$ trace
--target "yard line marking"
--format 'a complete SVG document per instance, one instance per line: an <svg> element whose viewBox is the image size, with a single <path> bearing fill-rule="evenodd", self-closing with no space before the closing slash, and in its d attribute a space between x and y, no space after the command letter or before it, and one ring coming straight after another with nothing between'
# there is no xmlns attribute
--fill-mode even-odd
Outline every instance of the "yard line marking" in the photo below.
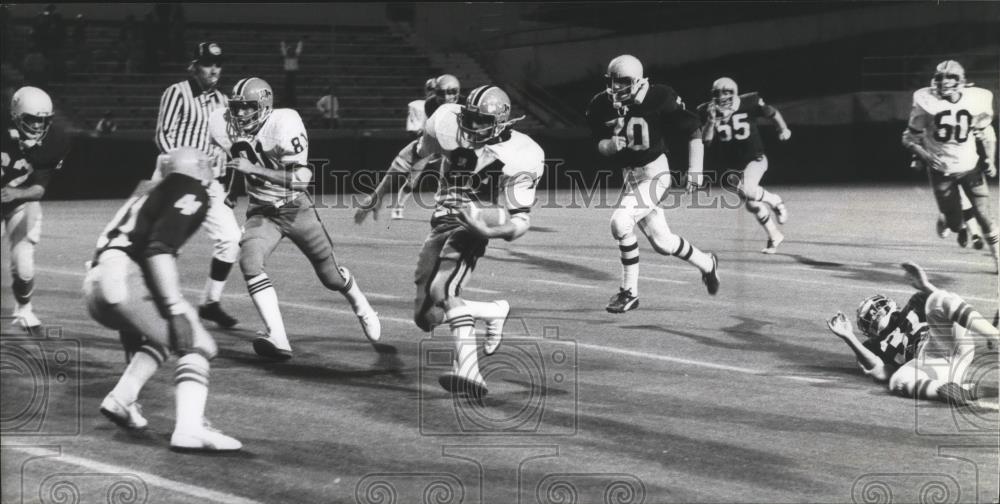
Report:
<svg viewBox="0 0 1000 504"><path fill-rule="evenodd" d="M667 279L648 277L641 277L642 280L647 281L666 283L679 284L687 284L690 282L684 281Z"/></svg>
<svg viewBox="0 0 1000 504"><path fill-rule="evenodd" d="M87 469L98 473L119 474L129 474L137 477L147 484L156 487L190 496L200 500L210 500L215 502L247 504L260 504L259 502L232 494L213 490L203 487L172 480L131 468L107 464L90 459L61 453L62 449L54 450L47 450L39 447L23 446L3 444L4 448L20 452L35 457L46 457L52 462L59 462ZM58 453L57 457L52 455Z"/></svg>
<svg viewBox="0 0 1000 504"><path fill-rule="evenodd" d="M402 296L387 294L378 293L366 292L365 297L372 299L402 299Z"/></svg>
<svg viewBox="0 0 1000 504"><path fill-rule="evenodd" d="M986 260L978 262L974 261L956 260L941 259L939 260L934 259L923 262L930 263L937 263L960 264L976 266L985 267L994 266L990 261Z"/></svg>
<svg viewBox="0 0 1000 504"><path fill-rule="evenodd" d="M549 280L535 279L530 280L536 283L538 283L555 285L560 286L581 288L588 289L593 289L597 286L565 282L555 281Z"/></svg>
<svg viewBox="0 0 1000 504"><path fill-rule="evenodd" d="M477 288L465 287L461 290L469 292L485 294L499 294L502 292L488 289Z"/></svg>

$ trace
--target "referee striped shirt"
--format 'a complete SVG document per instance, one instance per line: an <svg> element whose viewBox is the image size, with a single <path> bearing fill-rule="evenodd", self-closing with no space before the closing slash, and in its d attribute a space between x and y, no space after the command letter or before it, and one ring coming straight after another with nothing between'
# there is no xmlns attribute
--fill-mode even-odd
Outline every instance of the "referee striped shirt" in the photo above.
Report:
<svg viewBox="0 0 1000 504"><path fill-rule="evenodd" d="M214 157L219 154L216 147L211 144L209 134L209 119L213 111L227 105L226 95L217 89L203 92L195 79L190 78L167 87L160 100L155 139L157 145L162 154L180 147L194 147Z"/></svg>

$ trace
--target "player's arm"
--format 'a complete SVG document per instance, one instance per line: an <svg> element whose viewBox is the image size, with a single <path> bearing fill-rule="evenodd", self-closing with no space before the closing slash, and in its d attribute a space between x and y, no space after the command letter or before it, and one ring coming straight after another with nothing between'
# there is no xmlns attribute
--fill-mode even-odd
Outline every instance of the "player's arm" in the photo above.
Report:
<svg viewBox="0 0 1000 504"><path fill-rule="evenodd" d="M778 136L779 140L784 141L788 140L791 136L791 132L783 116L777 108L769 104L765 104L762 98L758 97L758 106L760 109L763 116L771 118L778 127L779 131Z"/></svg>
<svg viewBox="0 0 1000 504"><path fill-rule="evenodd" d="M995 177L997 173L995 162L997 143L996 134L992 126L993 118L992 114L981 114L973 125L972 132L978 143L982 146L984 154L984 170L988 177Z"/></svg>
<svg viewBox="0 0 1000 504"><path fill-rule="evenodd" d="M0 191L0 202L5 203L9 203L15 201L24 202L41 200L45 194L52 177L53 173L61 168L66 149L62 149L63 151L57 162L51 165L36 167L22 184L17 187L3 187Z"/></svg>
<svg viewBox="0 0 1000 504"><path fill-rule="evenodd" d="M664 115L664 127L688 138L688 191L692 190L697 187L701 187L703 183L704 143L701 126L701 121L697 114L677 106Z"/></svg>
<svg viewBox="0 0 1000 504"><path fill-rule="evenodd" d="M502 224L489 227L482 219L477 217L477 208L473 205L469 205L458 214L459 221L466 229L483 238L501 238L507 241L512 241L524 235L530 228L530 209L535 203L535 191L538 181L536 175L537 171L528 171L506 178L505 189L503 195L503 205L511 218Z"/></svg>
<svg viewBox="0 0 1000 504"><path fill-rule="evenodd" d="M161 153L166 153L178 147L179 135L178 120L184 115L184 102L182 93L177 86L169 86L161 97L157 121L156 133L155 137L156 143Z"/></svg>
<svg viewBox="0 0 1000 504"><path fill-rule="evenodd" d="M358 209L355 214L355 222L359 224L364 221L368 213L377 208L385 194L394 189L403 181L407 180L415 166L426 166L426 163L418 164L419 161L434 154L434 150L431 146L432 140L425 134L406 145L395 157L386 173L371 194L361 197L358 202Z"/></svg>
<svg viewBox="0 0 1000 504"><path fill-rule="evenodd" d="M237 157L228 162L226 166L246 175L252 175L263 179L271 183L282 187L300 190L304 190L310 181L312 176L312 172L308 166L298 162L294 162L283 164L280 170L264 168L256 165L242 157Z"/></svg>
<svg viewBox="0 0 1000 504"><path fill-rule="evenodd" d="M708 103L698 108L698 112L701 123L701 134L702 140L705 145L710 145L714 140L717 124L719 119L714 102L708 102Z"/></svg>
<svg viewBox="0 0 1000 504"><path fill-rule="evenodd" d="M845 342L855 355L858 364L864 373L879 382L886 382L895 370L887 366L878 356L859 341L850 322L842 312L838 313L827 321L828 328Z"/></svg>
<svg viewBox="0 0 1000 504"><path fill-rule="evenodd" d="M597 146L598 152L603 156L610 157L626 147L627 143L627 139L623 136L612 134L608 135L608 127L604 122L599 114L595 110L598 102L595 100L590 103L586 112L586 117L591 133L592 140Z"/></svg>
<svg viewBox="0 0 1000 504"><path fill-rule="evenodd" d="M942 163L926 150L923 143L926 129L929 127L930 116L914 101L906 130L904 130L902 137L902 145L926 165L930 167L942 168Z"/></svg>

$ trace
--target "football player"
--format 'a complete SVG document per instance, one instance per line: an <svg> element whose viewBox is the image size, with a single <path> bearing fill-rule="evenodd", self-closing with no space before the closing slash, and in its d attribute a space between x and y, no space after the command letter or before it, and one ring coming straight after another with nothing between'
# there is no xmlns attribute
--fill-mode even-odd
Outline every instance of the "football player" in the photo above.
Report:
<svg viewBox="0 0 1000 504"><path fill-rule="evenodd" d="M434 154L442 155L441 180L431 221L432 229L420 252L415 277L416 288L414 321L421 330L427 332L447 321L456 346L456 358L451 372L441 377L439 382L446 390L481 397L488 391L478 365L474 326L477 320L486 321L487 333L484 350L487 355L493 354L501 343L503 325L510 311L507 300L488 302L471 301L463 296L462 291L490 239L500 238L511 241L523 236L530 228L530 210L535 200L535 187L544 170L544 151L529 137L511 128L520 118L510 118L511 102L507 94L496 86L486 85L472 90L464 105L444 104L428 119L423 135L399 152L384 178L372 194L362 199L354 219L360 224L388 190L387 182L393 173L408 173L418 160ZM488 222L477 206L484 203L500 205L510 217Z"/></svg>
<svg viewBox="0 0 1000 504"><path fill-rule="evenodd" d="M893 300L880 294L864 299L857 309L857 324L867 341L859 341L849 321L841 311L827 322L828 328L851 348L862 371L880 383L886 383L891 392L909 397L963 403L977 399L981 392L965 382L972 377L965 374L975 355L977 341L986 341L986 348L995 351L1000 332L958 295L937 288L929 282L922 268L912 263L903 263L909 283L919 290L901 310Z"/></svg>
<svg viewBox="0 0 1000 504"><path fill-rule="evenodd" d="M42 211L39 201L44 195L48 184L54 172L59 169L68 150L68 139L62 129L53 126L53 104L47 92L35 87L26 86L17 90L12 97L10 118L6 130L0 137L0 210L2 214L2 235L9 237L11 248L10 255L13 291L16 303L12 315L14 324L28 330L39 327L41 323L33 311L31 301L34 288L34 250L41 237Z"/></svg>
<svg viewBox="0 0 1000 504"><path fill-rule="evenodd" d="M965 72L962 66L954 60L945 60L937 66L931 86L915 91L908 126L902 137L903 145L926 165L938 207L951 231L961 233L964 228L960 186L971 201L972 210L1000 270L1000 256L998 246L1000 235L991 215L988 186L984 176L995 177L996 135L992 127L993 113L991 91L976 87L966 87ZM982 161L976 147L979 142L985 154Z"/></svg>
<svg viewBox="0 0 1000 504"><path fill-rule="evenodd" d="M666 154L668 135L678 135L689 139L690 148L688 180L689 189L701 185L703 166L703 146L697 116L686 110L679 96L669 86L649 83L643 76L643 66L638 59L630 55L622 55L611 60L606 76L608 80L607 89L594 97L589 104L586 115L600 154L609 158L614 165L624 170L626 189L624 196L611 218L611 232L619 247L622 266L622 280L618 293L611 297L606 309L613 313L622 313L639 307L638 289L639 253L635 228L642 230L655 250L662 255L672 255L688 262L698 269L710 294L715 295L719 287L717 256L703 252L685 239L671 232L659 203L672 182Z"/></svg>
<svg viewBox="0 0 1000 504"><path fill-rule="evenodd" d="M957 243L963 248L967 248L971 244L976 250L980 250L984 248L984 244L975 215L972 205L965 193L963 188L959 186L959 194L961 202L962 216L965 227L956 234ZM939 214L935 225L938 236L943 239L948 237L951 233L944 214ZM911 163L911 168L917 171L924 171L926 167L915 155Z"/></svg>
<svg viewBox="0 0 1000 504"><path fill-rule="evenodd" d="M288 237L311 262L318 277L326 288L339 292L347 299L360 322L365 335L372 342L379 341L381 333L380 321L348 269L338 265L331 240L310 197L305 191L313 173L308 165L308 136L299 114L293 109L273 108L273 91L269 84L260 78L252 77L240 80L234 87L227 109L220 109L212 115L209 124L211 140L229 153L231 159L227 166L245 175L247 191L250 199L243 236L240 242L240 266L253 302L266 327L266 333L253 341L253 348L261 356L287 360L292 354L275 291L265 271L266 260L284 237Z"/></svg>
<svg viewBox="0 0 1000 504"><path fill-rule="evenodd" d="M196 148L182 147L160 156L158 169L163 177L157 182L143 181L102 232L84 282L84 300L91 316L105 326L118 331L129 362L117 384L101 403L100 411L114 423L130 429L142 429L148 424L136 402L141 389L172 352L178 356L175 373L176 401L175 427L169 444L174 450L238 451L242 446L240 442L210 427L204 417L208 391L209 362L217 353L216 343L202 324L196 311L182 296L176 258L179 250L204 221L209 204L208 187L214 179L211 159Z"/></svg>
<svg viewBox="0 0 1000 504"><path fill-rule="evenodd" d="M427 118L428 102L435 102L438 78L430 78L425 83L425 99L414 101L409 103L409 112L407 120L407 131L413 133L419 137L422 133ZM420 160L412 172L416 174L412 179L408 179L402 184L398 191L395 204L392 210L391 219L396 220L403 219L403 210L407 201L411 195L414 188L418 183L420 174L423 173L424 164L438 161L430 157ZM452 91L450 87L446 90L442 87L442 99L449 99L448 93ZM448 78L449 86L453 84L455 89L460 89L456 78L452 84ZM455 78L448 74L441 77ZM433 105L429 108L436 109L437 105ZM457 99L458 95L453 96Z"/></svg>
<svg viewBox="0 0 1000 504"><path fill-rule="evenodd" d="M766 104L757 92L739 94L737 83L732 78L722 77L713 82L712 89L712 100L697 107L702 124L702 137L705 145L713 145L721 152L726 174L731 169L738 169L738 180L734 181L736 189L747 210L754 215L768 235L768 241L761 253L774 254L784 237L775 224L784 224L788 217L788 212L780 196L763 188L759 183L768 168L768 161L763 148L763 144L757 124L759 118L772 118L779 128L778 138L782 141L789 140L791 133L780 112L772 106ZM772 209L776 219L771 219Z"/></svg>

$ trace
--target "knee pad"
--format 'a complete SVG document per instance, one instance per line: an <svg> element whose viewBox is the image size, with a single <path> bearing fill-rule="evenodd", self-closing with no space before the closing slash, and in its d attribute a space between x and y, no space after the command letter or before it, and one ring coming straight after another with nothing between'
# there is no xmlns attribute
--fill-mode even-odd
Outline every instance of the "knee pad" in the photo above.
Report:
<svg viewBox="0 0 1000 504"><path fill-rule="evenodd" d="M239 257L240 248L239 243L241 237L238 231L234 234L230 233L229 235L218 238L214 244L213 253L213 258L229 263L235 263Z"/></svg>
<svg viewBox="0 0 1000 504"><path fill-rule="evenodd" d="M418 328L427 333L431 332L433 328L440 324L443 320L443 309L430 305L425 309L418 308L415 310L413 319Z"/></svg>
<svg viewBox="0 0 1000 504"><path fill-rule="evenodd" d="M170 342L175 353L180 356L184 356L192 354L199 354L209 361L217 355L217 347L212 337L203 326L194 308L185 302L183 307L173 307L169 320L170 328Z"/></svg>
<svg viewBox="0 0 1000 504"><path fill-rule="evenodd" d="M616 210L612 215L610 223L612 236L617 240L621 240L634 233L635 221L626 211L620 210Z"/></svg>
<svg viewBox="0 0 1000 504"><path fill-rule="evenodd" d="M240 269L245 278L252 278L264 273L264 260L265 262L264 252L257 247L249 246L245 243L240 249L239 258Z"/></svg>

